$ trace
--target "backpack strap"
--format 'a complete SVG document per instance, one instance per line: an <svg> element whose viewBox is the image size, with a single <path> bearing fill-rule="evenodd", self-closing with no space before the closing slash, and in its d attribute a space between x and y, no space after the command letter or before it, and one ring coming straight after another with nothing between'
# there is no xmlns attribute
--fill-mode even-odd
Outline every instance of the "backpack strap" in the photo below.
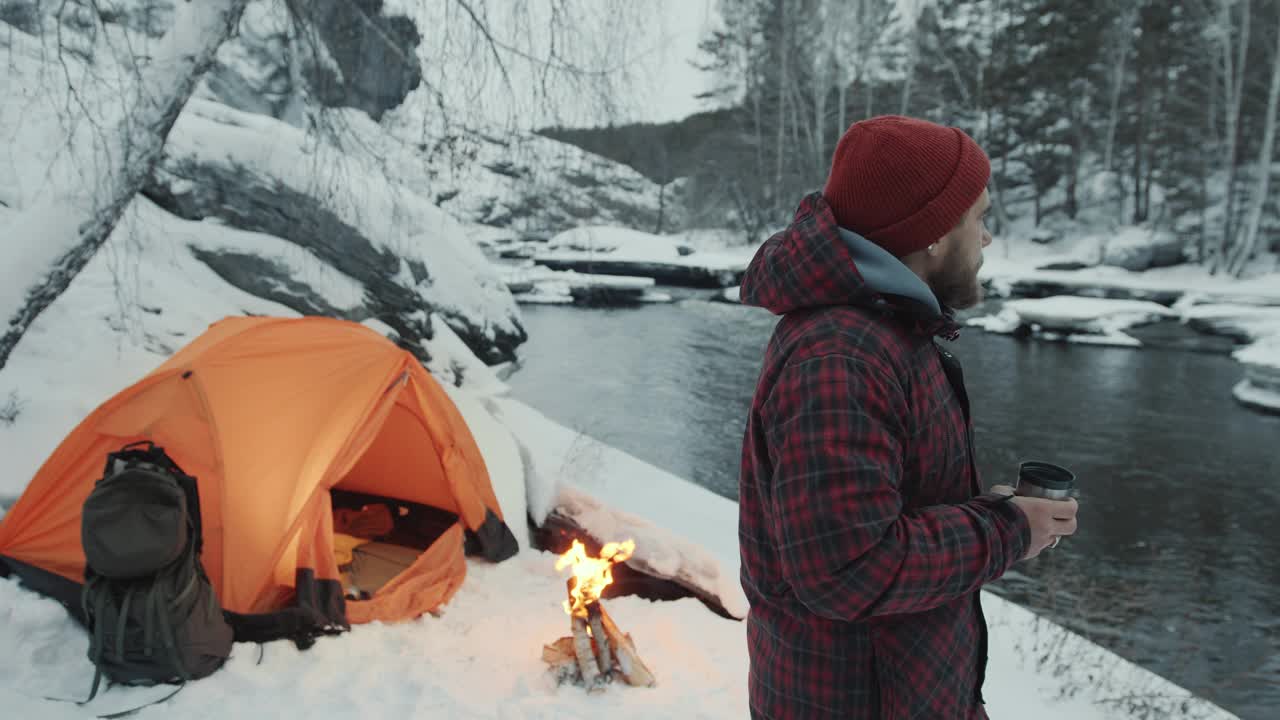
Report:
<svg viewBox="0 0 1280 720"><path fill-rule="evenodd" d="M84 706L93 700L99 692L102 676L101 663L104 652L105 633L101 622L94 622L94 635L91 641L91 646L94 650L94 654L91 659L95 667L95 674L90 693L86 699L81 701L45 696L45 699L60 702L73 702L79 706ZM91 610L90 605L91 590L104 581L97 574L90 574L86 579L81 596L81 606L86 619L100 618L105 611L105 596L102 592L93 596L93 606Z"/></svg>
<svg viewBox="0 0 1280 720"><path fill-rule="evenodd" d="M159 623L160 640L171 661L178 672L183 684L191 680L190 676L183 663L176 647L176 638L168 616L167 609L163 605L162 590L158 587L153 587L150 592L149 603L151 607L147 623L151 624L153 620Z"/></svg>
<svg viewBox="0 0 1280 720"><path fill-rule="evenodd" d="M131 602L135 594L134 588L131 586L125 588L123 599L119 613L116 630L115 656L119 660L123 660L125 656L125 637L127 630L128 613Z"/></svg>
<svg viewBox="0 0 1280 720"><path fill-rule="evenodd" d="M143 709L166 702L172 698L185 687L185 682L171 692L163 697L145 704L127 710L96 716L101 720L115 720L129 716Z"/></svg>

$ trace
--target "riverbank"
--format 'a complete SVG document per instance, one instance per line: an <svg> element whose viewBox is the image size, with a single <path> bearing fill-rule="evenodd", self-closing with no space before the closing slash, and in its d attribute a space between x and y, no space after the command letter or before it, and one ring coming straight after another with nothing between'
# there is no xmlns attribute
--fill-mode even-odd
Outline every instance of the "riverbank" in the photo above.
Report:
<svg viewBox="0 0 1280 720"><path fill-rule="evenodd" d="M992 587L994 592L1248 718L1263 718L1279 698L1268 668L1280 630L1266 621L1280 613L1272 579L1280 576L1280 548L1268 509L1280 500L1280 485L1274 483L1276 420L1238 407L1230 395L1240 368L1226 353L1153 351L1029 341L967 328L950 347L963 362L975 409L975 444L984 483L997 483L1025 458L1051 459L1071 467L1081 479L1085 511L1080 535L1048 557L1020 569ZM531 336L507 382L512 395L583 437L589 436L732 500L736 498L742 437L762 353L777 319L765 311L707 299L706 294L689 291L676 303L615 310L525 307L524 320ZM606 477L614 471L584 447L580 459L594 476ZM648 502L662 501L664 490L655 486ZM1234 550L1223 558L1224 542Z"/></svg>
<svg viewBox="0 0 1280 720"><path fill-rule="evenodd" d="M1229 338L1243 347L1231 347L1233 357L1242 364L1242 377L1231 393L1241 404L1253 410L1280 414L1280 323L1280 271L1261 273L1242 279L1211 275L1200 265L1180 265L1137 272L1098 266L1072 270L1047 270L1039 268L1060 264L1044 256L1011 260L991 252L979 275L994 297L1011 298L998 313L969 319L968 324L988 332L1028 336L1046 340L1143 348L1144 341L1129 331L1160 322L1177 322L1196 332ZM1277 267L1276 258L1258 265Z"/></svg>
<svg viewBox="0 0 1280 720"><path fill-rule="evenodd" d="M652 603L635 597L610 598L608 607L658 678L657 688L609 687L603 696L591 696L576 686L558 686L538 657L541 646L564 634L563 577L554 570L556 555L524 547L518 556L497 566L469 558L467 578L458 594L435 616L397 625L358 626L342 636L321 638L305 653L286 643L237 644L228 666L162 704L164 712L191 718L228 718L261 713L333 718L348 713L383 714L405 707L430 707L447 717L520 717L553 720L591 715L608 701L610 718L743 717L747 714L745 623L717 616L694 599ZM737 583L736 505L695 485L558 424L520 402L502 396L478 397L452 393L476 435L509 518L528 512L535 522L570 503L594 537L637 540L637 560L702 583L737 616L746 613L745 600ZM1153 718L1228 720L1232 715L1032 613L988 593L984 600L992 629L987 692L992 715L1070 720L1131 720ZM7 651L0 659L0 701L18 715L56 719L120 711L167 695L168 688L112 688L83 710L44 697L77 697L93 672L86 658L88 637L57 604L19 587L15 580L0 580L0 640ZM1145 709L1138 713L1113 698L1142 697ZM302 696L286 688L316 689Z"/></svg>

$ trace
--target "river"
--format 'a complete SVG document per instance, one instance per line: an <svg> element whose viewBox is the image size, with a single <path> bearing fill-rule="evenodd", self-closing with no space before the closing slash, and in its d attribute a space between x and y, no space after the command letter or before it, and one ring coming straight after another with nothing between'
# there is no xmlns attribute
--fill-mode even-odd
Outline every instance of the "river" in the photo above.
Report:
<svg viewBox="0 0 1280 720"><path fill-rule="evenodd" d="M1071 467L1081 480L1081 513L1079 534L1033 562L1021 564L989 589L1043 614L1249 720L1275 717L1280 699L1280 418L1259 415L1236 405L1229 391L1242 372L1226 355L1182 350L1111 348L1021 340L968 328L952 348L963 362L974 409L978 461L986 485L1009 479L1021 459L1042 458ZM735 500L742 434L762 354L776 319L763 310L705 301L705 295L663 287L680 302L604 311L558 306L522 307L529 338L509 382L513 395L563 424Z"/></svg>

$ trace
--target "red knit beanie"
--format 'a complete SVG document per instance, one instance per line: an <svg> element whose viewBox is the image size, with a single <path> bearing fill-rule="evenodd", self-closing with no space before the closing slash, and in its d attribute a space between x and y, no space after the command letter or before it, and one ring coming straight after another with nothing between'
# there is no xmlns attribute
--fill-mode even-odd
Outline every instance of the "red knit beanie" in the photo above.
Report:
<svg viewBox="0 0 1280 720"><path fill-rule="evenodd" d="M823 194L839 225L872 241L899 258L927 247L952 230L982 193L990 176L989 158L971 137L961 130L918 119L896 116L880 116L853 124L838 141Z"/></svg>

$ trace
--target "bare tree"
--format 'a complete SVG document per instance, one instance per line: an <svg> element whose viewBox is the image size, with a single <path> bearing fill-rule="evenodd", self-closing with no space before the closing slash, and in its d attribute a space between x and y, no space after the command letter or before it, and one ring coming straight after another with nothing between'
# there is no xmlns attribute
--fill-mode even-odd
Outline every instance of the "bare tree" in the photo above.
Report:
<svg viewBox="0 0 1280 720"><path fill-rule="evenodd" d="M1108 52L1110 56L1109 95L1109 108L1104 147L1103 167L1107 171L1114 171L1114 156L1115 140L1119 119L1120 100L1126 77L1126 64L1133 45L1133 35L1137 21L1139 7L1137 3L1129 2L1124 5L1112 28Z"/></svg>
<svg viewBox="0 0 1280 720"><path fill-rule="evenodd" d="M1237 149L1239 138L1241 106L1243 101L1251 13L1249 0L1219 0L1220 26L1218 30L1223 72L1225 119L1223 130L1225 147L1224 158L1227 168L1225 208L1222 233L1218 249L1210 269L1211 275L1227 268L1228 255L1235 240L1236 187L1239 163ZM1232 17L1232 7L1238 4L1242 7L1239 36L1233 44L1234 24Z"/></svg>
<svg viewBox="0 0 1280 720"><path fill-rule="evenodd" d="M899 112L904 115L909 112L911 97L920 50L920 41L916 26L919 16L917 12L911 21L911 26L908 31L908 53L905 71L905 77L902 88Z"/></svg>
<svg viewBox="0 0 1280 720"><path fill-rule="evenodd" d="M173 25L144 64L138 62L132 85L124 90L120 98L133 110L123 114L112 124L101 128L95 165L99 175L96 184L77 186L64 205L47 204L25 213L16 220L17 232L43 233L55 228L74 233L74 237L48 238L47 242L68 248L53 262L51 267L27 288L25 302L10 319L0 342L0 368L4 367L14 347L38 316L55 300L107 240L128 205L146 181L159 158L166 139L178 115L219 48L234 30L249 0L204 0L176 4ZM63 214L70 212L76 215L73 225Z"/></svg>
<svg viewBox="0 0 1280 720"><path fill-rule="evenodd" d="M1276 40L1264 126L1264 136L1259 154L1256 186L1251 198L1243 236L1236 245L1226 270L1238 278L1244 273L1248 261L1256 249L1260 224L1264 206L1267 201L1274 153L1277 118L1277 106L1280 102L1280 9L1277 13L1277 24L1274 36Z"/></svg>
<svg viewBox="0 0 1280 720"><path fill-rule="evenodd" d="M107 241L126 209L153 173L177 117L222 44L234 33L249 0L190 0L175 3L169 32L145 52L126 44L110 48L122 70L125 86L112 100L121 109L118 114L79 102L82 89L71 85L64 120L70 126L92 126L93 158L75 158L75 173L89 180L46 202L17 212L10 229L14 235L45 236L50 259L14 307L7 302L0 311L11 314L0 342L0 369L33 322L55 301ZM525 119L533 109L552 117L561 106L584 106L602 117L616 110L614 84L626 79L639 54L633 52L625 35L640 13L621 0L600 3L577 0L547 0L537 3L491 3L486 0L452 0L448 3L417 6L412 11L444 19L446 27L420 22L422 32L441 32L441 53L454 63L427 79L426 91L438 100L437 111L422 119L434 132L450 126L451 114L467 107L466 93L503 97L522 92L529 102L512 103L506 118ZM296 88L305 78L298 57L325 58L315 26L318 4L308 0L283 0L295 25L289 40L289 72ZM372 147L337 114L302 106L307 97L293 98L293 112L307 115L303 123L339 146L350 145L353 150ZM88 1L93 20L106 29L108 14ZM316 169L317 182L340 183L342 179ZM497 76L501 90L483 87ZM405 53L402 62L419 63L417 56ZM461 87L459 92L448 98L445 90Z"/></svg>

